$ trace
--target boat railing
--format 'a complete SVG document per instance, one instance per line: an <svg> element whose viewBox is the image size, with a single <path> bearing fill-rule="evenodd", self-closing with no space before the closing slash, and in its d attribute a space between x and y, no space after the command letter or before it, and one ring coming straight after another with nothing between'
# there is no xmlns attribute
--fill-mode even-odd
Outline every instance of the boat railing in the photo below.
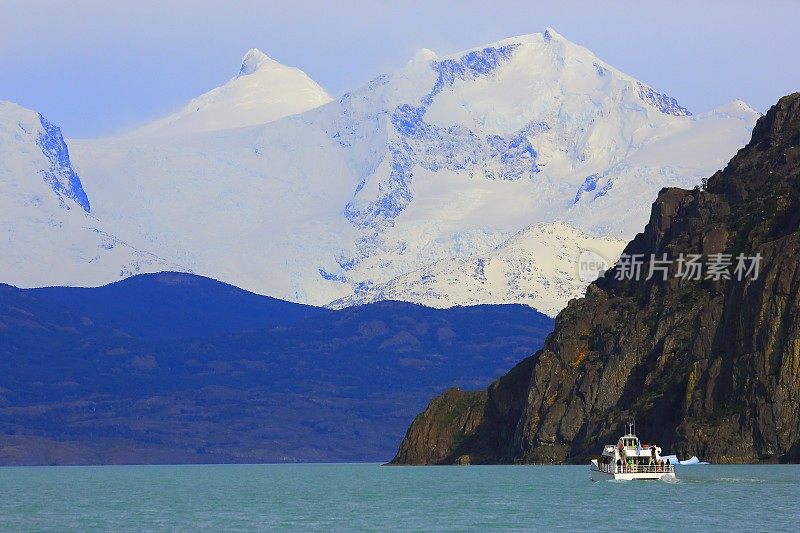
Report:
<svg viewBox="0 0 800 533"><path fill-rule="evenodd" d="M636 474L639 473L645 474L660 473L674 473L674 465L658 464L640 464L628 465L626 464L618 466L613 464L598 463L598 470L611 474L632 473Z"/></svg>

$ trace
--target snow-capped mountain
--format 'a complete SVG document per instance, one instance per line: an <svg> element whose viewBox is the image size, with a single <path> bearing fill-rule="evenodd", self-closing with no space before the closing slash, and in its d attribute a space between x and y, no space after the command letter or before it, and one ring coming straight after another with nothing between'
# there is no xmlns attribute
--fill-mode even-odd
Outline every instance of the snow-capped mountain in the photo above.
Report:
<svg viewBox="0 0 800 533"><path fill-rule="evenodd" d="M331 303L330 307L341 308L384 300L410 300L431 307L450 307L455 302L461 305L514 302L523 302L550 316L556 315L570 299L583 296L587 283L614 263L627 243L619 239L594 237L578 231L564 222L555 222L526 228L495 248L479 255L463 258L444 259L356 294Z"/></svg>
<svg viewBox="0 0 800 533"><path fill-rule="evenodd" d="M0 196L0 220L3 231L0 235L0 278L4 282L26 287L59 284L83 286L143 272L182 268L154 255L132 247L111 233L107 227L92 214L92 205L79 177L72 167L68 150L59 128L38 113L9 102L0 101L0 187L4 193Z"/></svg>
<svg viewBox="0 0 800 533"><path fill-rule="evenodd" d="M531 303L554 313L586 285L567 265L575 249L617 250L614 239L627 240L642 228L657 190L665 186L692 186L722 166L746 141L758 113L738 101L708 113L693 115L672 98L613 68L586 50L549 29L542 33L518 37L443 57L424 50L403 67L320 107L259 125L231 122L217 128L176 127L167 140L156 130L112 138L70 141L76 169L92 199L92 212L135 245L205 275L264 294L306 303L353 302L385 297L445 305L507 301ZM451 284L466 284L478 258L491 263L490 277L470 294ZM235 82L261 71L249 65L249 53ZM419 272L436 271L436 284ZM551 257L532 264L526 257Z"/></svg>
<svg viewBox="0 0 800 533"><path fill-rule="evenodd" d="M250 49L244 57L238 74L226 83L192 100L175 113L146 125L130 133L137 136L182 135L198 132L220 130L263 124L291 115L297 114L330 102L331 98L325 90L298 68L286 66L276 61L257 49Z"/></svg>

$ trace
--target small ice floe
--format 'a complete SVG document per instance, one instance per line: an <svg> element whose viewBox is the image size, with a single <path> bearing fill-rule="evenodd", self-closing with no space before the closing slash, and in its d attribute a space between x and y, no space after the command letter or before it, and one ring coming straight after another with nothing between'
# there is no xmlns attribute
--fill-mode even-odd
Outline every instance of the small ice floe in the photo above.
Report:
<svg viewBox="0 0 800 533"><path fill-rule="evenodd" d="M706 465L710 463L704 462L699 460L697 456L692 456L691 458L682 461L678 459L676 455L667 455L662 457L665 460L669 460L670 464L675 465L683 466L700 465Z"/></svg>

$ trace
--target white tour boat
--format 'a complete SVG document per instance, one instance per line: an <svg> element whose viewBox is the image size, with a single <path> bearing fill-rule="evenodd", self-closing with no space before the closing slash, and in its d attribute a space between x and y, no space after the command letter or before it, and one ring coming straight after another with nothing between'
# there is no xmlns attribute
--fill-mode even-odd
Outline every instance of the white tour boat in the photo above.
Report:
<svg viewBox="0 0 800 533"><path fill-rule="evenodd" d="M675 479L674 465L670 463L669 458L665 461L661 456L661 448L653 444L642 444L635 434L634 423L628 423L628 433L621 437L616 445L606 445L600 458L592 460L590 466L592 480L596 481L617 479L624 480L646 480Z"/></svg>

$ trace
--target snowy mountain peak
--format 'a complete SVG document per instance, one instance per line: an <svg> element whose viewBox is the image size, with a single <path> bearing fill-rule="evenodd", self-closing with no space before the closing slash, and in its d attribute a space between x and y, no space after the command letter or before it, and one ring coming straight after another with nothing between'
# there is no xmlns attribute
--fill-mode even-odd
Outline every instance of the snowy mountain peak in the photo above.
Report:
<svg viewBox="0 0 800 533"><path fill-rule="evenodd" d="M433 50L426 48L420 48L413 57L412 62L427 62L435 60L439 56Z"/></svg>
<svg viewBox="0 0 800 533"><path fill-rule="evenodd" d="M757 114L761 115L755 109L741 99L734 99L730 104L739 110L744 112Z"/></svg>
<svg viewBox="0 0 800 533"><path fill-rule="evenodd" d="M710 113L722 115L727 115L736 117L745 116L759 115L761 114L745 102L739 99L734 100L729 102L712 110Z"/></svg>
<svg viewBox="0 0 800 533"><path fill-rule="evenodd" d="M271 58L263 52L256 48L251 48L245 55L242 60L242 64L238 76L243 76L251 74L264 67L277 67L290 68L284 66Z"/></svg>
<svg viewBox="0 0 800 533"><path fill-rule="evenodd" d="M613 68L603 62L590 50L568 39L551 27L547 27L541 32L537 33L525 34L507 38L467 50L453 55L460 55L475 50L489 48L498 48L506 46L520 47L521 46L534 47L540 50L549 50L549 58L561 60L567 57L575 57L592 62L600 62L606 67ZM615 69L618 73L623 74Z"/></svg>
<svg viewBox="0 0 800 533"><path fill-rule="evenodd" d="M601 79L613 79L624 83L616 89L633 89L632 93L637 95L639 100L645 102L663 114L677 116L689 116L693 114L671 96L660 93L646 84L622 72L601 60L590 50L569 40L551 27L547 27L542 33L529 34L502 40L483 47L485 49L513 49L514 55L520 57L519 61L527 64L528 68L546 76L556 77L569 83L569 88L578 89L574 84L585 85L585 81L592 79L592 74Z"/></svg>
<svg viewBox="0 0 800 533"><path fill-rule="evenodd" d="M191 100L179 111L144 126L127 135L135 137L162 136L173 136L231 129L265 124L292 115L298 114L330 102L331 98L325 90L300 69L284 65L254 47L248 51L243 58L239 73L225 84Z"/></svg>
<svg viewBox="0 0 800 533"><path fill-rule="evenodd" d="M543 37L545 41L549 42L554 39L559 39L559 38L563 39L563 37L551 27L546 27L543 33Z"/></svg>

